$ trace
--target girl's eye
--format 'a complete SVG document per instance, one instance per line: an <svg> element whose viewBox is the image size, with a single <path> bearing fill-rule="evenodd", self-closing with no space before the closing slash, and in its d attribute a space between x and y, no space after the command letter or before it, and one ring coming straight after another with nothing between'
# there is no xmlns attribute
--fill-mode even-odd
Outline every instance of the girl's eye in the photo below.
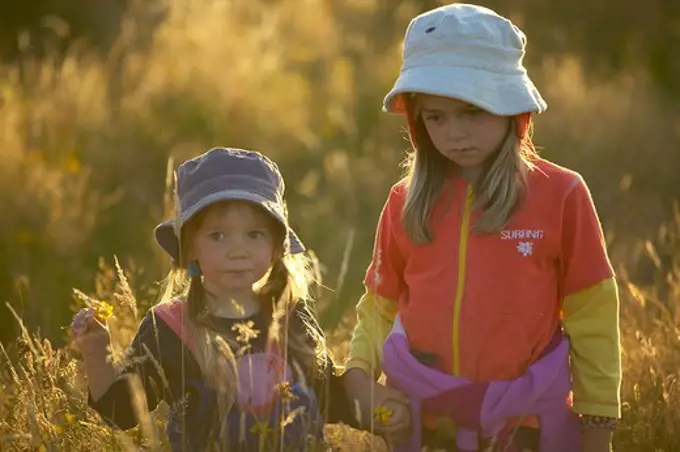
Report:
<svg viewBox="0 0 680 452"><path fill-rule="evenodd" d="M265 237L266 233L263 231L250 231L248 235L250 239L259 239Z"/></svg>
<svg viewBox="0 0 680 452"><path fill-rule="evenodd" d="M209 238L214 241L219 241L223 240L225 236L224 233L220 232L213 232L209 234Z"/></svg>
<svg viewBox="0 0 680 452"><path fill-rule="evenodd" d="M468 109L465 111L465 115L472 117L477 116L483 112L483 110L475 108L471 108L473 109Z"/></svg>
<svg viewBox="0 0 680 452"><path fill-rule="evenodd" d="M427 122L441 123L443 121L444 117L443 115L439 114L431 114L433 115L428 115L424 116L424 120Z"/></svg>

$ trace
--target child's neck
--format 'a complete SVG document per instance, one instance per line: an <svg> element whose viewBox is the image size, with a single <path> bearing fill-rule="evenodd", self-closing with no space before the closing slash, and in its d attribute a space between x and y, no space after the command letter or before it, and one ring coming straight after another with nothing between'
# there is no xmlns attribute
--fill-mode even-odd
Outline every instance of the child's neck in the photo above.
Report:
<svg viewBox="0 0 680 452"><path fill-rule="evenodd" d="M472 184L476 183L482 174L483 170L482 165L470 167L458 167L457 170L458 175L463 179Z"/></svg>
<svg viewBox="0 0 680 452"><path fill-rule="evenodd" d="M259 312L260 306L256 294L252 291L245 293L218 293L215 291L211 291L206 288L206 302L210 313L214 316L218 317L238 319L250 317Z"/></svg>

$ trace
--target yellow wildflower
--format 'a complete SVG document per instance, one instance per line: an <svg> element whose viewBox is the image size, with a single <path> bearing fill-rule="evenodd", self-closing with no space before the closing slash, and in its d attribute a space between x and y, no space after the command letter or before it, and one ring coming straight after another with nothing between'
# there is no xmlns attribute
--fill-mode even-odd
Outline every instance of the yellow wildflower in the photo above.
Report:
<svg viewBox="0 0 680 452"><path fill-rule="evenodd" d="M252 340L257 338L260 332L260 331L254 328L254 321L250 320L246 322L239 322L232 326L233 331L237 332L236 341L246 344Z"/></svg>
<svg viewBox="0 0 680 452"><path fill-rule="evenodd" d="M385 406L377 406L374 410L374 421L378 424L382 425L386 425L390 423L393 412Z"/></svg>
<svg viewBox="0 0 680 452"><path fill-rule="evenodd" d="M278 383L275 387L275 389L282 401L287 401L296 400L298 397L292 392L292 388L290 382L286 381L282 381L284 382Z"/></svg>
<svg viewBox="0 0 680 452"><path fill-rule="evenodd" d="M113 306L108 303L104 302L98 302L95 307L95 318L104 324L113 313Z"/></svg>
<svg viewBox="0 0 680 452"><path fill-rule="evenodd" d="M255 434L266 435L272 431L270 427L268 422L257 422L252 428L251 426L250 432Z"/></svg>

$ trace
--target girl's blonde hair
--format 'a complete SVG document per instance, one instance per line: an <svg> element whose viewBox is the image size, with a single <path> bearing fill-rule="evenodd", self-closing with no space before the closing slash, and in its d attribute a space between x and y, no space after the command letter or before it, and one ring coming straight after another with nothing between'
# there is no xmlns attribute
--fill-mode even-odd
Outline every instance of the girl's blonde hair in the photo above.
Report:
<svg viewBox="0 0 680 452"><path fill-rule="evenodd" d="M311 309L311 290L316 278L310 260L302 254L289 255L282 252L285 230L282 225L272 218L272 230L276 233L275 259L266 275L256 288L261 302L261 313L266 320L268 331L254 334L268 334L267 340L277 341L285 353L284 357L301 378L313 379L324 371L330 358L326 349L324 335ZM189 243L213 205L200 212L182 227L180 242L181 255L167 276L160 303L166 303L180 298L186 301L190 329L197 361L205 377L214 388L221 392L230 391L230 382L218 381L224 378L224 363L229 364L233 370L234 351L244 345L227 337L223 337L208 327L205 320L209 312L201 276L188 276ZM305 331L293 328L293 315L301 315ZM233 400L233 394L227 394L221 400ZM220 406L222 414L229 410L229 406Z"/></svg>
<svg viewBox="0 0 680 452"><path fill-rule="evenodd" d="M474 231L479 234L489 234L500 231L507 223L526 195L528 175L529 170L533 168L537 155L530 139L530 114L512 117L508 133L499 150L487 163L482 174L473 186L476 197L475 206L482 209L482 213L474 225ZM434 147L420 113L420 107L417 96L405 96L410 139L413 149L405 161L407 190L407 195L402 214L402 221L406 233L415 243L422 244L430 243L433 239L430 225L433 208L450 173L451 162Z"/></svg>

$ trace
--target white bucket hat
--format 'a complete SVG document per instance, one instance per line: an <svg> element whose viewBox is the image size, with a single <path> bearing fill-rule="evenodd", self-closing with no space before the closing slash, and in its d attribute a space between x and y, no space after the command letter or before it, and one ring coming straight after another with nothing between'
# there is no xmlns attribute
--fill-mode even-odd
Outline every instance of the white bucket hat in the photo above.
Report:
<svg viewBox="0 0 680 452"><path fill-rule="evenodd" d="M382 111L400 114L407 112L401 95L405 93L421 93L456 98L472 104L497 115L510 116L528 112L542 113L548 106L530 79L523 64L526 44L526 35L510 21L487 8L466 4L451 4L431 10L416 17L410 22L405 35L402 68L393 88L384 99Z"/></svg>

